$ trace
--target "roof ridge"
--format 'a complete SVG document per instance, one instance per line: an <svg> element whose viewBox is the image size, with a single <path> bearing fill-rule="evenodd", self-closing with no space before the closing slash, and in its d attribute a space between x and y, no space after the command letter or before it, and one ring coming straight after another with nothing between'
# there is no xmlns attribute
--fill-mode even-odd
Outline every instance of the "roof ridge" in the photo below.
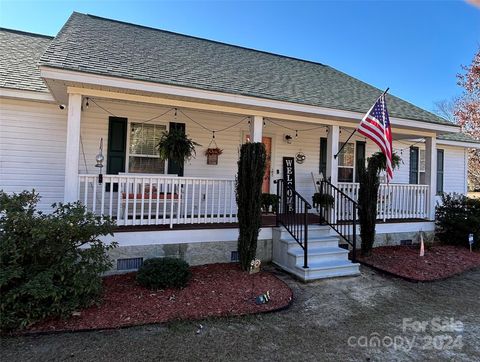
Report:
<svg viewBox="0 0 480 362"><path fill-rule="evenodd" d="M36 33L19 30L1 27L0 26L0 31L4 31L14 33L31 36L40 37L51 39L53 40L54 38L54 36L47 35Z"/></svg>
<svg viewBox="0 0 480 362"><path fill-rule="evenodd" d="M77 14L87 16L98 19L112 22L136 27L160 32L184 37L213 43L255 52L269 55L293 60L322 66L329 66L319 62L309 60L287 55L284 55L276 53L253 48L210 39L200 37L176 32L152 27L144 25L103 17L91 14L86 14L78 12L73 12L72 15Z"/></svg>

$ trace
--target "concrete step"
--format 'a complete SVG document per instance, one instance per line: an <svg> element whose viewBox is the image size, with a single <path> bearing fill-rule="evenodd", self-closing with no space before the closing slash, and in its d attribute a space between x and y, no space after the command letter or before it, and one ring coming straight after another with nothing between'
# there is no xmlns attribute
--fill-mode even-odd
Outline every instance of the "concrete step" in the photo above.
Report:
<svg viewBox="0 0 480 362"><path fill-rule="evenodd" d="M307 281L334 277L351 276L355 276L360 275L359 267L359 263L353 263L348 260L344 261L332 260L327 261L315 262L309 262L309 268L304 269L301 265L295 265L295 274L299 276L302 280Z"/></svg>
<svg viewBox="0 0 480 362"><path fill-rule="evenodd" d="M331 261L335 260L342 261L348 260L348 250L338 247L328 247L322 246L320 247L313 247L308 249L308 264L313 263L325 261ZM298 247L290 248L287 253L289 255L289 259L288 263L291 265L299 265L303 266L304 251L299 245Z"/></svg>
<svg viewBox="0 0 480 362"><path fill-rule="evenodd" d="M308 226L308 236L313 238L318 237L333 235L331 229L328 225L318 225L312 224ZM279 228L274 228L274 232L280 233L279 238L287 238L291 237L290 233L283 227L277 227Z"/></svg>
<svg viewBox="0 0 480 362"><path fill-rule="evenodd" d="M334 236L323 236L319 237L308 237L308 249L314 248L321 247L338 247L339 243L339 238ZM279 240L279 241L288 245L288 249L297 247L301 248L294 238L290 236L287 238L283 238Z"/></svg>

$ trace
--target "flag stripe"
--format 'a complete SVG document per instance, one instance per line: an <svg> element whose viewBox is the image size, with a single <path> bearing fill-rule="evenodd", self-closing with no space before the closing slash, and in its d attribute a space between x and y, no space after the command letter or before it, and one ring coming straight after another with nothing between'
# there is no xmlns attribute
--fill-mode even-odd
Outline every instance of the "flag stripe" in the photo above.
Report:
<svg viewBox="0 0 480 362"><path fill-rule="evenodd" d="M385 96L384 94L377 99L377 100L364 117L357 128L358 132L372 140L380 149L386 157L386 165L387 183L393 178L392 155L393 152L392 147L392 138L390 122L386 104Z"/></svg>

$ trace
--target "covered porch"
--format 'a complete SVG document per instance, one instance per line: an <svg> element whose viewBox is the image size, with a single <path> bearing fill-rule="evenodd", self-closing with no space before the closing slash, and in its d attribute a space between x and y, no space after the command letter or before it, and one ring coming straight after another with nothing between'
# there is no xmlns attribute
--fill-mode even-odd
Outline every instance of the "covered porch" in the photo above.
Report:
<svg viewBox="0 0 480 362"><path fill-rule="evenodd" d="M225 105L211 104L93 89L68 87L68 109L65 188L64 201L80 201L91 211L114 218L119 227L152 226L175 228L184 225L198 226L236 224L235 177L239 146L244 142L252 141L268 143L269 160L264 180L264 193L275 193L274 181L283 177L283 157L294 157L303 153L305 160L295 163L296 191L310 202L317 188L311 176L322 173L346 195L356 200L359 186L355 181L356 176L355 163L377 151L376 146L362 137L353 138L351 146L337 158L333 157L355 127L358 120L327 116L284 113L254 109L242 110ZM435 133L403 126L394 128L394 149L402 153L402 166L395 174L393 183L380 185L377 218L379 222L396 221L433 220L437 186L437 150ZM168 160L160 162L152 145L158 138L159 132L172 128L172 122L177 124L181 123L189 137L200 143L196 157L182 165L182 176L172 172ZM110 173L109 163L118 162L111 155L113 145L120 139L111 129L112 119L125 119L124 150L120 172ZM417 184L409 183L410 144L419 145L420 138L423 155L423 168L418 170ZM150 146L148 153L137 155L133 142L133 132L141 126ZM212 132L219 147L224 151L216 164L208 164L204 153L212 138ZM99 169L94 167L100 139L103 139L105 157L103 183L99 182ZM139 157L149 161L154 160L159 172L153 174L151 161L144 170L131 160Z"/></svg>

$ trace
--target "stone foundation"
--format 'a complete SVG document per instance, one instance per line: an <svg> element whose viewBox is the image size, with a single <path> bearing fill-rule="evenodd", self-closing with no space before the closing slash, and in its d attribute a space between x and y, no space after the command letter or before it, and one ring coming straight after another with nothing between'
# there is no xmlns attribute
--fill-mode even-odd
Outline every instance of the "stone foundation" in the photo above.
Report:
<svg viewBox="0 0 480 362"><path fill-rule="evenodd" d="M237 251L237 241L226 241L222 242L205 242L153 245L119 246L109 252L109 256L113 262L113 267L107 274L132 271L128 270L117 271L117 259L140 258L146 259L157 257L170 257L183 259L191 265L198 265L216 263L226 263L231 262L231 255L232 251ZM264 262L272 261L272 240L258 240L257 247L257 257Z"/></svg>

